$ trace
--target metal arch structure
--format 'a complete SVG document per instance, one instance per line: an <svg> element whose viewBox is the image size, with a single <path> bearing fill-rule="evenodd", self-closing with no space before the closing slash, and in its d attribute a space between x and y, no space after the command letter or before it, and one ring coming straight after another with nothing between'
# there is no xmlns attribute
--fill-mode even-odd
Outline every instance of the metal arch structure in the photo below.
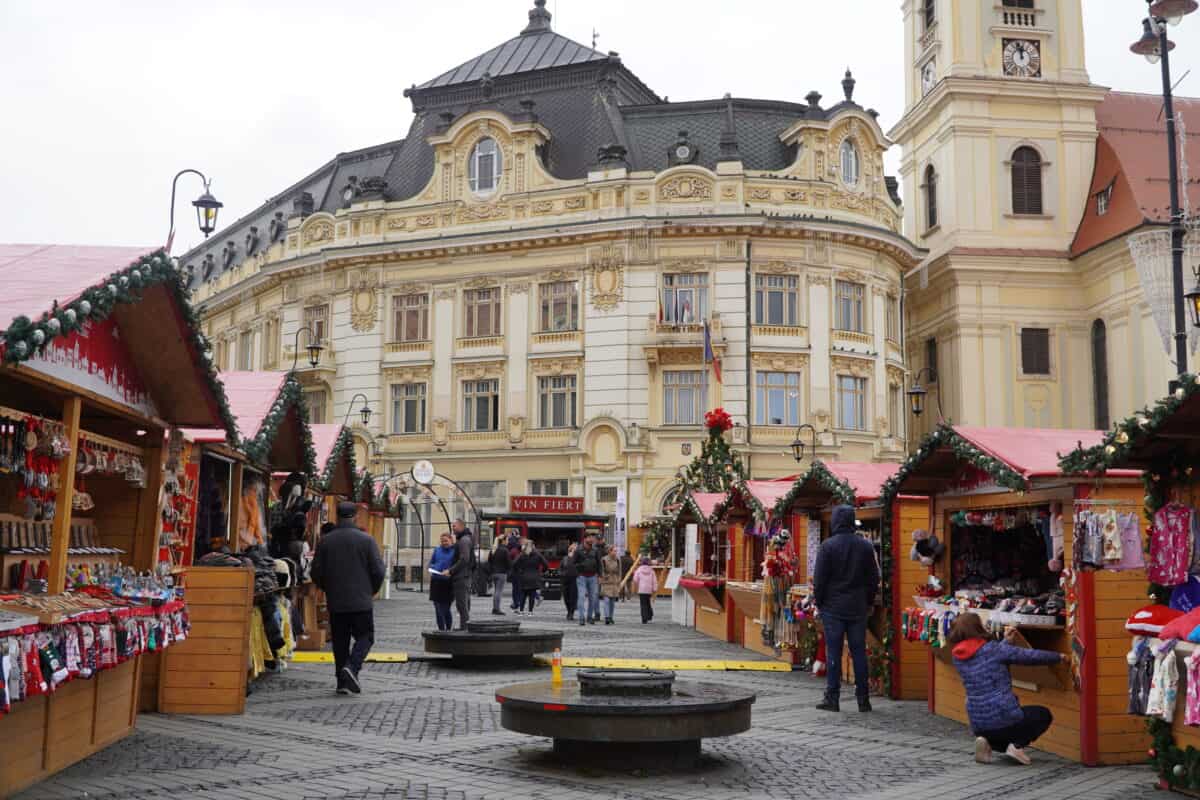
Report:
<svg viewBox="0 0 1200 800"><path fill-rule="evenodd" d="M435 490L439 480L445 485L452 487L458 495L462 497L470 507L474 518L476 539L473 544L477 552L480 548L479 538L482 520L479 510L473 500L460 483L438 472L434 472L434 480L427 484L422 484L415 481L410 472L405 471L382 476L377 479L384 486L397 479L406 479L403 485L396 485L395 489L407 488L411 485L420 487L437 502L443 512L448 530L452 530L453 523L444 500ZM421 534L419 585L420 590L424 591L424 580L426 533L424 521L412 500L406 493L397 492L397 502L403 502L414 508ZM394 522L398 529L399 521Z"/></svg>

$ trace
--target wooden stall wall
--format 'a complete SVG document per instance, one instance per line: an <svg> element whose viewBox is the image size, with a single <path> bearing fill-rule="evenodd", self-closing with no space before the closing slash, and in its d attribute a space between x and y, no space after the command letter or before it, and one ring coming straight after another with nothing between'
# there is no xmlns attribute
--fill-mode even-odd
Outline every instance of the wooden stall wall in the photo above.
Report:
<svg viewBox="0 0 1200 800"><path fill-rule="evenodd" d="M1064 664L1051 668L1062 688L1040 687L1034 690L1014 686L1014 691L1021 705L1040 705L1049 708L1055 720L1047 732L1036 744L1037 748L1076 761L1081 761L1080 694L1073 689L1068 665ZM935 516L938 536L946 542L947 548L938 570L939 578L948 579L949 565L952 557L948 517L953 511L1042 505L1052 502L1063 502L1065 557L1070 560L1073 542L1072 497L1069 490L1028 491L1023 497L1008 493L939 498L936 503ZM931 706L935 713L967 724L964 693L961 682L947 652L943 649L930 654L933 679L933 696ZM1029 631L1025 636L1034 648L1070 653L1069 637L1065 631Z"/></svg>
<svg viewBox="0 0 1200 800"><path fill-rule="evenodd" d="M164 713L220 714L241 714L244 710L249 660L250 614L257 613L253 607L253 570L241 567L194 567L188 571L186 597L192 632L188 639L165 650L159 695L159 710Z"/></svg>
<svg viewBox="0 0 1200 800"><path fill-rule="evenodd" d="M910 560L909 555L913 542L912 531L930 528L930 503L929 499L899 498L893 503L893 551L892 555L894 599L895 611L897 615L913 604L912 598L916 587L926 582L931 570L918 562ZM924 643L908 641L903 635L898 624L893 633L898 668L893 688L895 700L924 700L928 698L929 678L929 648Z"/></svg>

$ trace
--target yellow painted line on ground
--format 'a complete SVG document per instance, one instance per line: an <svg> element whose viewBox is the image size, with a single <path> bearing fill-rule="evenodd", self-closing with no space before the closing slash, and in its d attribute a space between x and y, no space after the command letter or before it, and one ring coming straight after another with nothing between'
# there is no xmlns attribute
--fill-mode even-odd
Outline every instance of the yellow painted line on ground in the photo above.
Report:
<svg viewBox="0 0 1200 800"><path fill-rule="evenodd" d="M302 651L294 653L291 660L295 663L334 663L333 653L325 652ZM408 663L408 653L370 653L366 659L367 662L376 663Z"/></svg>
<svg viewBox="0 0 1200 800"><path fill-rule="evenodd" d="M616 659L564 657L562 663L565 668L620 668L665 669L684 671L742 671L791 672L791 666L783 662L775 661L706 660L636 659ZM550 658L540 656L535 659L545 665L550 665Z"/></svg>

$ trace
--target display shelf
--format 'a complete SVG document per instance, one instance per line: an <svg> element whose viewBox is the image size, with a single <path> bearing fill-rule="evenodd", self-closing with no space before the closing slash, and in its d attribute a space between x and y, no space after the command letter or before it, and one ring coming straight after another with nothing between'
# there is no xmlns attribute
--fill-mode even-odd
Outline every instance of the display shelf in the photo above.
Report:
<svg viewBox="0 0 1200 800"><path fill-rule="evenodd" d="M985 624L994 624L1032 630L1065 630L1065 624L1059 623L1056 617L1045 615L1025 615L971 607L965 607L937 602L928 598L913 596L914 602L920 607L930 611L977 614Z"/></svg>

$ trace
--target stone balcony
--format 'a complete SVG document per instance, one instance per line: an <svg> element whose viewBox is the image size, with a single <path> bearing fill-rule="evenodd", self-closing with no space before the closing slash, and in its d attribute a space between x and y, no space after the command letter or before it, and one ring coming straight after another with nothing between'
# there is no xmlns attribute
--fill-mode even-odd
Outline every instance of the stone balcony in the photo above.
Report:
<svg viewBox="0 0 1200 800"><path fill-rule="evenodd" d="M689 361L703 361L704 327L702 322L688 323L680 323L660 321L655 313L648 316L647 340L643 348L649 364ZM714 313L710 320L712 346L715 353L719 356L723 355L726 348L725 339L719 313ZM699 358L690 357L699 351Z"/></svg>

